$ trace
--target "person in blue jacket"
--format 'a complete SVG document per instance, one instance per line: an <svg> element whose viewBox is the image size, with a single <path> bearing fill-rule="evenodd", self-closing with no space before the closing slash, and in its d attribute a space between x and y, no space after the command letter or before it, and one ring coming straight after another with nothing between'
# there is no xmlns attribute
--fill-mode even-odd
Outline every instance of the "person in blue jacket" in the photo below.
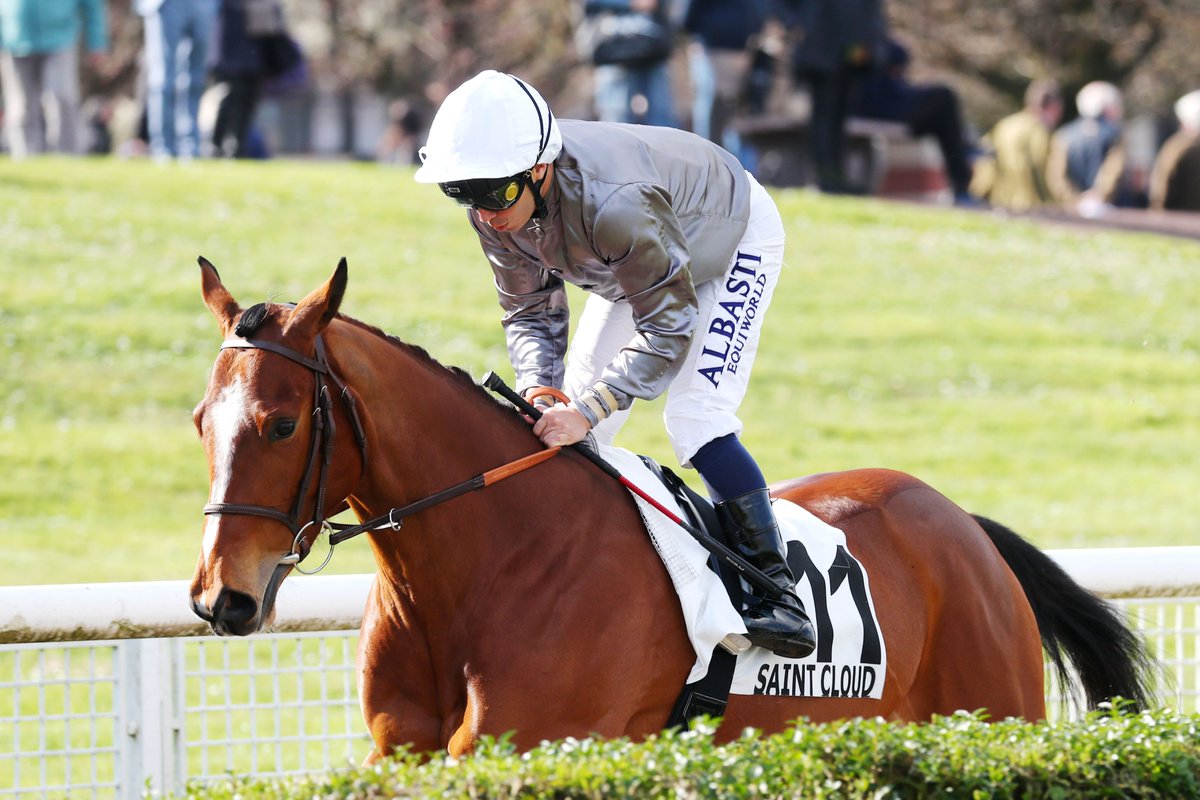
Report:
<svg viewBox="0 0 1200 800"><path fill-rule="evenodd" d="M583 0L580 28L577 33L584 41L584 57L593 61L593 99L597 118L603 121L675 127L677 123L669 67L679 0ZM655 52L650 55L625 53L619 58L605 47L605 41L625 38L619 32L639 19L657 34ZM608 51L610 57L600 55Z"/></svg>
<svg viewBox="0 0 1200 800"><path fill-rule="evenodd" d="M777 0L773 5L775 15L788 31L794 43L791 66L794 80L808 86L811 103L809 148L820 191L836 194L862 192L865 187L854 185L846 175L846 121L853 104L854 94L863 78L886 58L887 26L884 0Z"/></svg>
<svg viewBox="0 0 1200 800"><path fill-rule="evenodd" d="M159 161L178 158L187 160L199 156L199 104L206 85L207 59L217 0L134 0L134 8L143 17L145 42L144 58L147 98L147 123L151 156Z"/></svg>
<svg viewBox="0 0 1200 800"><path fill-rule="evenodd" d="M886 54L882 63L862 80L853 113L858 117L904 123L912 137L933 136L937 141L955 203L962 206L974 206L981 203L968 192L973 175L968 155L968 146L959 98L949 86L937 83L914 83L908 75L911 58L909 51L897 40L889 38L886 44Z"/></svg>
<svg viewBox="0 0 1200 800"><path fill-rule="evenodd" d="M108 47L107 16L103 0L0 0L0 81L5 103L5 127L11 152L15 159L52 150L77 155L83 151L79 78L79 44L81 27L85 36L85 47L92 65L98 68ZM48 130L43 109L44 100L57 106L57 130Z"/></svg>
<svg viewBox="0 0 1200 800"><path fill-rule="evenodd" d="M262 93L266 70L262 40L251 36L248 28L246 0L219 0L218 10L210 54L210 66L213 77L224 85L226 90L220 102L212 136L216 154L221 157L246 158L250 155L250 132Z"/></svg>
<svg viewBox="0 0 1200 800"><path fill-rule="evenodd" d="M761 32L768 18L767 0L691 0L684 18L683 26L693 39L688 48L689 71L693 86L692 109L692 131L734 153L748 169L753 169L753 153L743 146L732 122L739 110L752 62L752 42Z"/></svg>

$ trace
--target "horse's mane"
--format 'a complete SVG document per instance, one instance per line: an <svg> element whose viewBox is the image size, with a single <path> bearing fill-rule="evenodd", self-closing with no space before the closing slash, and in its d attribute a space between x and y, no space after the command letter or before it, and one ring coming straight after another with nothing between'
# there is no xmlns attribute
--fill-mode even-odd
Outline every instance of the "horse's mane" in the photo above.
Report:
<svg viewBox="0 0 1200 800"><path fill-rule="evenodd" d="M477 382L468 372L457 366L442 364L423 347L405 341L394 335L390 334L375 326L339 312L335 318L385 341L394 347L398 348L417 361L436 371L440 371L449 374L454 381L464 386L467 390L484 399L490 404L511 411L515 414L520 414L507 403L503 403Z"/></svg>
<svg viewBox="0 0 1200 800"><path fill-rule="evenodd" d="M517 411L506 403L501 402L477 382L464 370L456 366L447 366L435 359L425 348L405 341L394 335L387 333L378 327L338 312L334 318L357 328L400 349L411 358L435 371L447 374L456 382L462 385L471 393L486 400L490 405L505 409L519 415ZM293 304L258 303L243 311L235 330L236 335L248 337L253 335L266 321L272 305L280 309L288 309L295 308ZM280 322L278 316L275 321Z"/></svg>

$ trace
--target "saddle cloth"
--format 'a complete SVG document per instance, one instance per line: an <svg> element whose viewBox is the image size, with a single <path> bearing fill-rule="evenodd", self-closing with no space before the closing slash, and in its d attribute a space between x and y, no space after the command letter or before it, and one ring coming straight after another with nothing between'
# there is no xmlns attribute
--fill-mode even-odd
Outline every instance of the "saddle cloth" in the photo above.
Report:
<svg viewBox="0 0 1200 800"><path fill-rule="evenodd" d="M805 659L786 659L762 648L752 647L738 656L731 688L731 694L821 697L881 697L886 673L886 651L871 596L867 573L847 549L844 532L820 520L805 509L785 500L774 500L773 507L788 549L788 561L797 580L797 595L817 630L817 649ZM709 567L710 553L685 530L643 499L634 495L648 532L674 584L696 659L686 682L691 684L707 675L713 650L727 634L747 632L739 610L735 609L717 574ZM666 486L629 450L601 445L599 454L634 484L682 518L686 518Z"/></svg>

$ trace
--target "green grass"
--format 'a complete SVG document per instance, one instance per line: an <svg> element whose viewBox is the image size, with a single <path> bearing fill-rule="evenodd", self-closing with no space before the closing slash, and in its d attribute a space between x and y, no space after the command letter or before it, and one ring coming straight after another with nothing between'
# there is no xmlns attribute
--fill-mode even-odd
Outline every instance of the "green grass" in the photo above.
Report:
<svg viewBox="0 0 1200 800"><path fill-rule="evenodd" d="M1200 508L1195 455L1200 449L1200 243L1151 235L1057 228L977 214L780 190L778 197L789 233L788 266L774 299L744 415L746 440L771 480L849 467L886 466L913 472L971 511L996 517L1045 547L1194 543ZM44 160L0 163L0 541L0 585L190 577L199 543L208 471L189 419L219 345L217 327L200 301L197 254L211 259L243 306L263 299L296 300L327 278L341 255L350 261L350 283L343 311L426 348L439 360L480 375L491 368L510 376L490 274L459 211L407 171L362 164L209 162L161 167L146 162ZM671 463L656 404L634 415L620 444ZM366 546L341 548L331 569L348 573L372 569Z"/></svg>

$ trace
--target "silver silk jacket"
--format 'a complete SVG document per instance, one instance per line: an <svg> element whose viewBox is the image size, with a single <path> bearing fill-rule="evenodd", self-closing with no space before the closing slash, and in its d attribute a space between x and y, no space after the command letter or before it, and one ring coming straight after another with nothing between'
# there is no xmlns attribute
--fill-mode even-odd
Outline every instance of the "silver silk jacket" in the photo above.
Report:
<svg viewBox="0 0 1200 800"><path fill-rule="evenodd" d="M467 212L494 273L510 355L519 392L540 384L562 389L569 319L565 281L614 302L630 303L637 333L600 375L623 410L636 398L653 399L665 391L689 346L698 321L695 286L722 277L748 224L751 186L744 169L733 155L697 135L671 128L561 119L563 149L555 161L546 214L515 233L495 232L472 211Z"/></svg>

